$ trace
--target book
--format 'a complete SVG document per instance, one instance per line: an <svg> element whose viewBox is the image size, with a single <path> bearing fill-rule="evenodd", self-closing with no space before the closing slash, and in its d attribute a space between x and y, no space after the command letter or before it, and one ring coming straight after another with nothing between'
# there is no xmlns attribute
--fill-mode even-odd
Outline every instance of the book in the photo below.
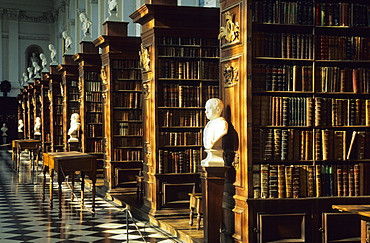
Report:
<svg viewBox="0 0 370 243"><path fill-rule="evenodd" d="M278 166L276 165L270 165L269 170L268 184L269 192L269 198L278 198Z"/></svg>
<svg viewBox="0 0 370 243"><path fill-rule="evenodd" d="M255 164L252 166L253 172L252 170L253 176L252 174L253 188L253 192L254 198L260 198L261 196L261 165L259 164Z"/></svg>
<svg viewBox="0 0 370 243"><path fill-rule="evenodd" d="M285 166L285 184L286 198L292 198L293 196L293 167L291 166Z"/></svg>
<svg viewBox="0 0 370 243"><path fill-rule="evenodd" d="M278 172L278 198L285 198L286 193L285 190L285 166L283 165L279 165L277 166Z"/></svg>
<svg viewBox="0 0 370 243"><path fill-rule="evenodd" d="M260 174L261 182L261 198L268 198L269 196L269 165L267 164L261 164L260 168L261 170Z"/></svg>

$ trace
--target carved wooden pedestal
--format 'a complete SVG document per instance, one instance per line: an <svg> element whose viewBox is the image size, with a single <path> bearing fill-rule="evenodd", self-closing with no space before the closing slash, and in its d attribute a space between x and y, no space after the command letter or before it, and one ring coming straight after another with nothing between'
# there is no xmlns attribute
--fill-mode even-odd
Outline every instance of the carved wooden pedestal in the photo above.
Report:
<svg viewBox="0 0 370 243"><path fill-rule="evenodd" d="M220 242L220 230L222 214L222 206L224 187L225 173L229 167L206 167L202 166L202 174L201 178L202 184L203 211L204 229L204 243L213 243Z"/></svg>

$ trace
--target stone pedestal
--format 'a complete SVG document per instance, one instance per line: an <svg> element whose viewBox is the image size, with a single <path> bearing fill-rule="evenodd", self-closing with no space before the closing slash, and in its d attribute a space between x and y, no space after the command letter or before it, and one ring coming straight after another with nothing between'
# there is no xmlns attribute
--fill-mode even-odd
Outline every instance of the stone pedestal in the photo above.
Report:
<svg viewBox="0 0 370 243"><path fill-rule="evenodd" d="M204 228L204 243L213 243L220 242L220 231L222 215L222 207L225 177L225 173L229 167L210 167L202 166L202 173L201 177L202 185L203 216Z"/></svg>
<svg viewBox="0 0 370 243"><path fill-rule="evenodd" d="M80 151L80 148L78 140L76 141L78 142L73 141L69 141L68 144L68 151Z"/></svg>

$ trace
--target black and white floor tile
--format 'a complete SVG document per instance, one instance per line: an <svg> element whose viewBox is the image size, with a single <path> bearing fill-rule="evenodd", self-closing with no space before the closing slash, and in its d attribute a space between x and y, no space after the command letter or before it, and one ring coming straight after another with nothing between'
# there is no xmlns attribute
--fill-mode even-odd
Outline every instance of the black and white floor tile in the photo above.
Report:
<svg viewBox="0 0 370 243"><path fill-rule="evenodd" d="M85 192L85 206L81 206L80 199L72 199L72 194L68 182L63 182L62 211L62 215L59 217L58 201L57 190L54 190L54 208L50 209L49 197L47 188L44 202L42 199L43 192L42 187L42 174L39 167L39 172L31 172L29 164L28 156L24 151L22 154L22 163L19 173L15 173L11 168L11 158L9 152L0 149L0 243L6 243L27 242L38 243L73 242L108 242L106 243L125 242L135 243L142 242L154 242L165 243L182 242L182 241L157 227L151 225L145 221L136 219L131 216L129 211L101 198L96 197L95 216L91 213L92 200L91 202L91 194L87 189ZM79 186L77 182L75 192L77 197L80 198ZM53 188L58 188L56 183ZM46 188L50 187L47 183Z"/></svg>

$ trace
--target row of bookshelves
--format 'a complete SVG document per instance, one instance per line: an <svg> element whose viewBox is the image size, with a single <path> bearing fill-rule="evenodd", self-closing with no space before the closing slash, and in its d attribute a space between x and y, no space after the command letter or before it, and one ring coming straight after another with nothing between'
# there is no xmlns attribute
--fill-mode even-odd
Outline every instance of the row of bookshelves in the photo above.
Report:
<svg viewBox="0 0 370 243"><path fill-rule="evenodd" d="M261 129L255 128L252 130L253 136L252 142L253 146L253 159L261 161L296 161L300 160L335 161L342 161L350 159L370 159L370 154L365 148L370 145L370 136L369 132L361 131L352 132L344 130L340 130L318 129L314 130L286 129Z"/></svg>
<svg viewBox="0 0 370 243"><path fill-rule="evenodd" d="M93 103L91 102L87 102L89 103L85 103L85 108L86 106L87 111L92 112L102 112L103 110L103 104L101 103L96 103L98 102Z"/></svg>
<svg viewBox="0 0 370 243"><path fill-rule="evenodd" d="M142 104L141 93L135 92L126 92L124 93L114 93L112 98L111 101L113 105L113 106L117 107L136 108L141 108L142 106Z"/></svg>
<svg viewBox="0 0 370 243"><path fill-rule="evenodd" d="M129 110L131 111L123 110L115 110L113 114L113 119L116 121L141 121L142 119L142 111L140 110Z"/></svg>
<svg viewBox="0 0 370 243"><path fill-rule="evenodd" d="M206 124L206 119L203 110L161 110L161 116L160 123L159 125L163 127L171 127L175 126L186 127L198 127L203 126L203 124ZM203 119L203 123L202 122Z"/></svg>
<svg viewBox="0 0 370 243"><path fill-rule="evenodd" d="M160 64L159 65L159 78L185 79L216 79L218 76L218 68L219 66L218 61L191 61L193 60L185 61L179 61L172 59L167 59L163 58L159 60Z"/></svg>
<svg viewBox="0 0 370 243"><path fill-rule="evenodd" d="M85 95L85 101L90 102L102 102L102 93L100 92L86 92Z"/></svg>
<svg viewBox="0 0 370 243"><path fill-rule="evenodd" d="M130 69L140 68L140 64L139 60L127 59L115 59L113 60L112 61L112 67L115 69L121 69L125 68Z"/></svg>
<svg viewBox="0 0 370 243"><path fill-rule="evenodd" d="M198 165L200 165L200 161L201 159L200 154L200 150L192 149L187 149L182 151L178 151L158 150L158 174L167 173L196 173Z"/></svg>
<svg viewBox="0 0 370 243"><path fill-rule="evenodd" d="M128 149L125 149L115 148L113 152L113 160L116 161L141 161L142 159L142 151L139 149L132 148Z"/></svg>
<svg viewBox="0 0 370 243"><path fill-rule="evenodd" d="M102 153L104 152L103 147L103 142L100 140L87 140L85 145L86 151L97 153Z"/></svg>
<svg viewBox="0 0 370 243"><path fill-rule="evenodd" d="M102 85L101 81L85 81L85 92L101 92L102 90ZM97 72L90 72L90 74L98 75Z"/></svg>
<svg viewBox="0 0 370 243"><path fill-rule="evenodd" d="M92 113L90 112L85 114L87 124L88 123L100 123L100 125L103 121L103 114L101 113Z"/></svg>
<svg viewBox="0 0 370 243"><path fill-rule="evenodd" d="M368 5L356 3L351 3L349 0L348 2L330 3L315 3L315 24L323 26L341 26L362 27L366 27L370 26L370 6Z"/></svg>
<svg viewBox="0 0 370 243"><path fill-rule="evenodd" d="M165 45L184 46L200 46L198 45L205 46L213 46L215 47L219 45L219 43L217 39L211 38L188 37L176 37L166 36L164 37L157 37L158 44L161 45Z"/></svg>
<svg viewBox="0 0 370 243"><path fill-rule="evenodd" d="M257 32L257 31L253 33L253 57L265 57L282 58L305 59L309 60L313 59L313 35L309 34L282 33L262 32Z"/></svg>
<svg viewBox="0 0 370 243"><path fill-rule="evenodd" d="M322 92L343 92L366 93L370 93L370 69L366 68L352 68L330 67L318 67L316 78L318 80L318 84L317 91Z"/></svg>
<svg viewBox="0 0 370 243"><path fill-rule="evenodd" d="M135 79L140 80L141 78L141 70L139 69L115 69L112 75L114 80L121 79Z"/></svg>
<svg viewBox="0 0 370 243"><path fill-rule="evenodd" d="M194 145L201 146L202 144L201 140L202 136L201 132L197 132L196 131L192 132L160 132L159 135L159 146L179 146Z"/></svg>
<svg viewBox="0 0 370 243"><path fill-rule="evenodd" d="M312 66L285 65L272 65L261 64L257 65L253 65L253 77L255 81L253 83L253 90L256 91L312 91L312 81L313 75L312 70Z"/></svg>
<svg viewBox="0 0 370 243"><path fill-rule="evenodd" d="M366 37L356 36L337 36L317 35L316 38L316 59L321 60L369 60L370 54L368 53L370 44L370 38Z"/></svg>
<svg viewBox="0 0 370 243"><path fill-rule="evenodd" d="M123 82L125 81L115 81L114 84L114 90L124 90L137 91L141 91L142 89L142 84L140 80L136 80L138 81Z"/></svg>
<svg viewBox="0 0 370 243"><path fill-rule="evenodd" d="M85 81L87 85L87 86L84 87L89 91L100 91L101 82L100 81L100 72L94 71L86 71L85 69L84 74ZM91 82L92 84L89 83Z"/></svg>
<svg viewBox="0 0 370 243"><path fill-rule="evenodd" d="M87 128L86 133L88 136L89 137L102 137L103 135L103 129L102 124L87 124Z"/></svg>
<svg viewBox="0 0 370 243"><path fill-rule="evenodd" d="M116 123L115 132L116 135L126 136L127 135L142 136L143 131L142 124L138 123L118 122L120 123Z"/></svg>
<svg viewBox="0 0 370 243"><path fill-rule="evenodd" d="M339 99L329 98L315 97L315 126L345 126L366 125L370 125L370 119L368 115L370 111L370 100L358 99Z"/></svg>
<svg viewBox="0 0 370 243"><path fill-rule="evenodd" d="M252 7L252 22L263 23L285 24L306 25L313 25L313 3L310 1L302 1L292 2L277 0L271 0L267 1L254 1Z"/></svg>
<svg viewBox="0 0 370 243"><path fill-rule="evenodd" d="M217 47L201 47L203 48L197 47L168 47L162 46L158 48L158 53L159 57L187 57L191 58L208 57L219 57L219 48Z"/></svg>
<svg viewBox="0 0 370 243"><path fill-rule="evenodd" d="M367 165L363 163L357 163L359 164L347 165L273 165L267 164L253 165L253 186L254 198L289 198L312 197L339 196L363 196L364 192L365 182L362 178L362 174L365 172Z"/></svg>
<svg viewBox="0 0 370 243"><path fill-rule="evenodd" d="M255 95L252 99L253 105L253 124L258 125L264 126L268 125L277 126L312 126L313 118L313 97L285 97L263 96L259 96Z"/></svg>

